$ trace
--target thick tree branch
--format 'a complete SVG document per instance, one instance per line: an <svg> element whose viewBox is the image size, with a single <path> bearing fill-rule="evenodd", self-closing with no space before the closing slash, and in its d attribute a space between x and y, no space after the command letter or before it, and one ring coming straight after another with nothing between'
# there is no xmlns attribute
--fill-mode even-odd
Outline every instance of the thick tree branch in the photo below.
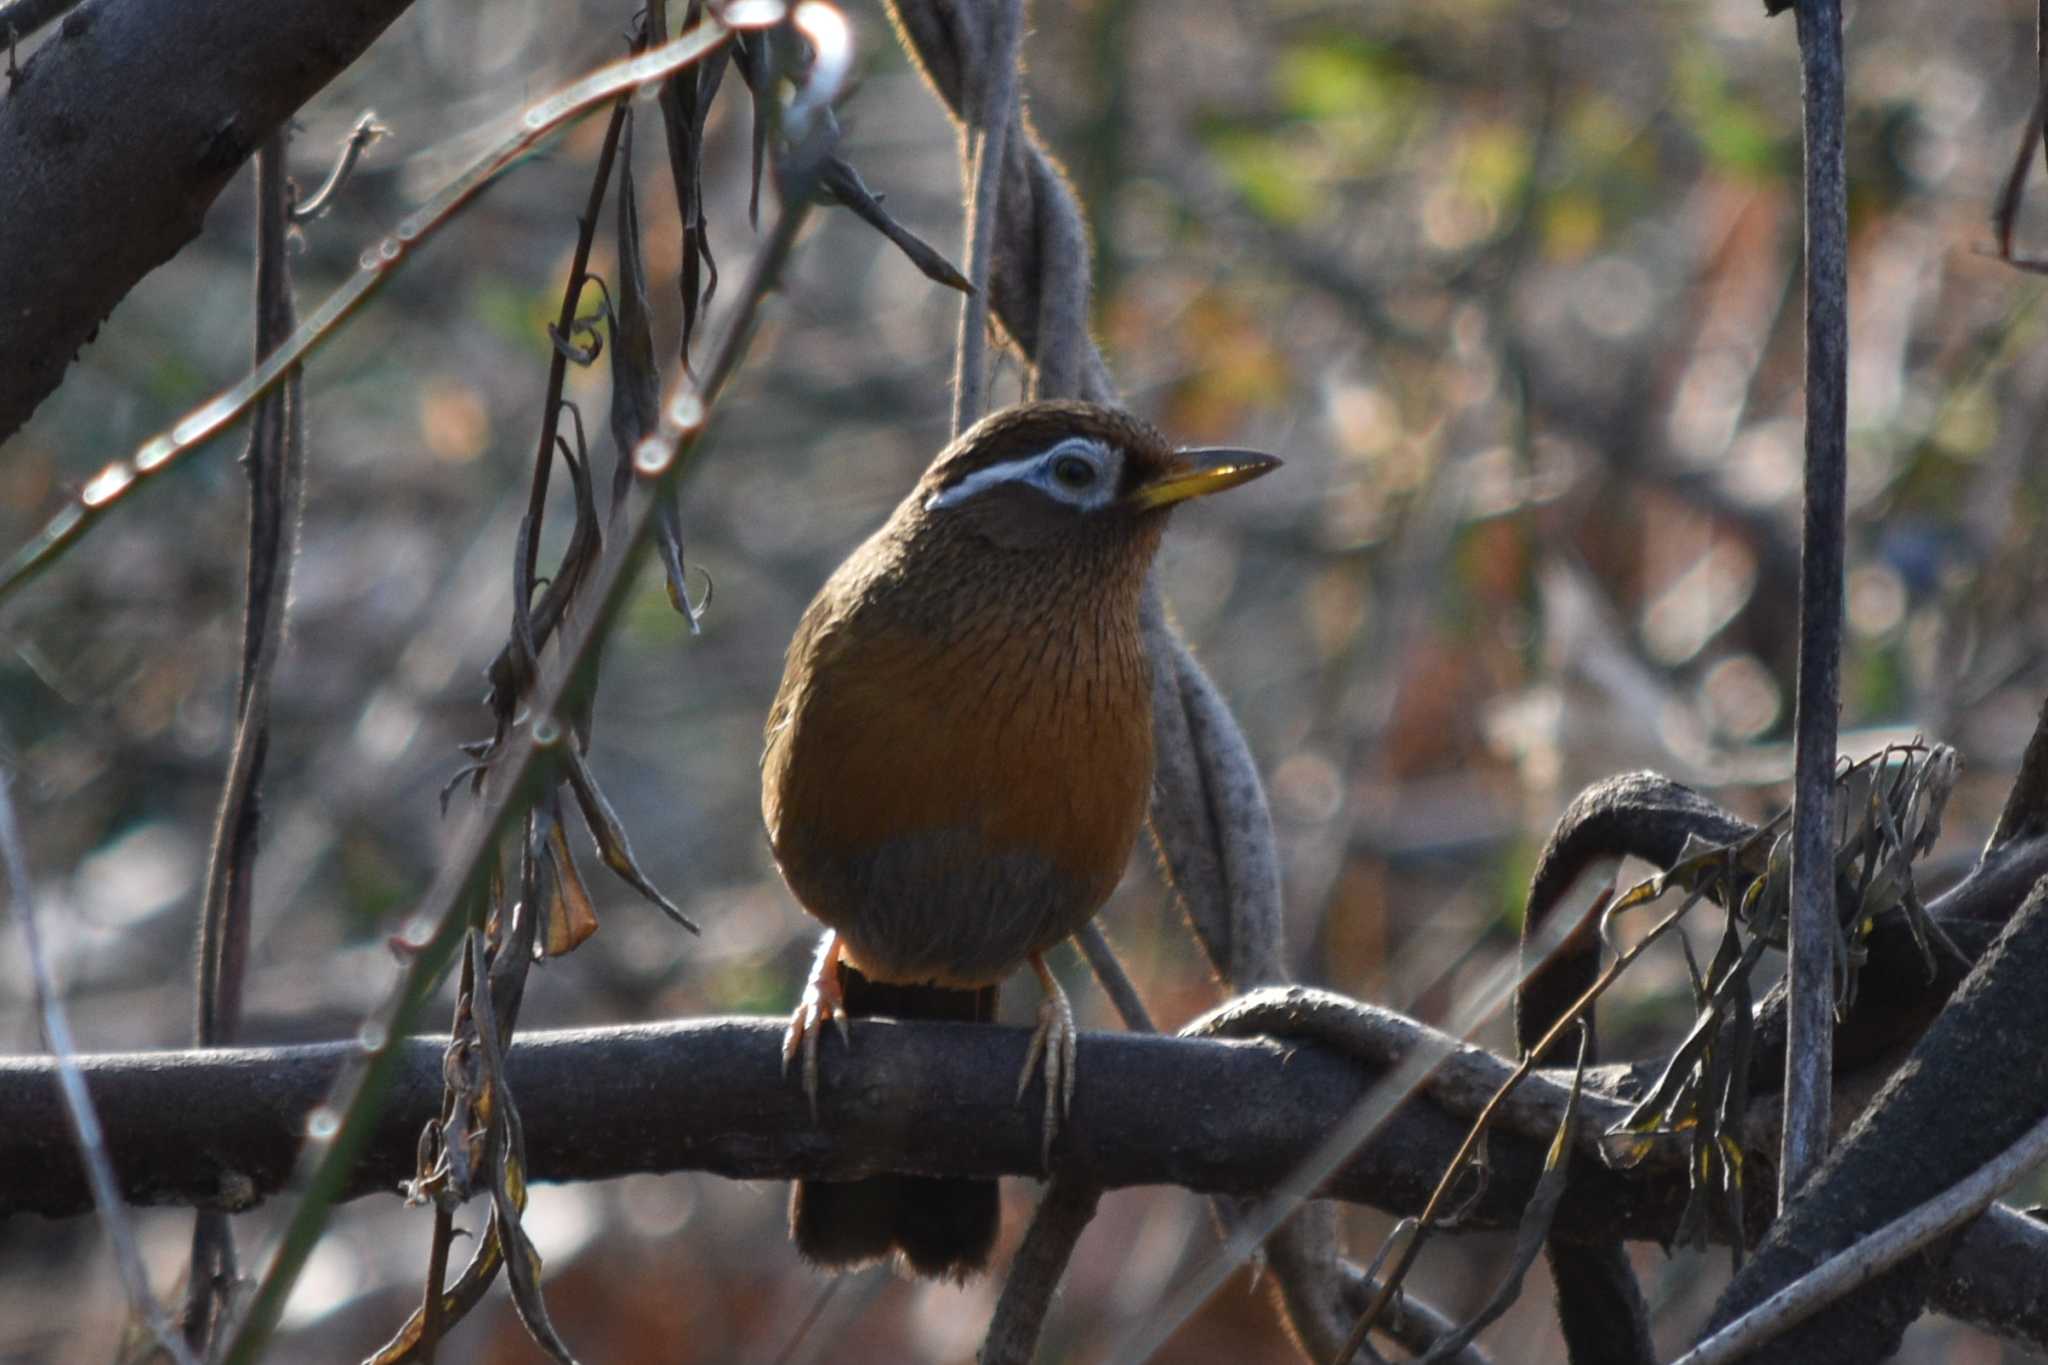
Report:
<svg viewBox="0 0 2048 1365"><path fill-rule="evenodd" d="M0 6L0 39L10 44L24 42L45 26L75 6L78 0L10 0Z"/></svg>
<svg viewBox="0 0 2048 1365"><path fill-rule="evenodd" d="M509 1083L520 1096L533 1177L542 1180L599 1179L643 1171L700 1169L740 1179L850 1178L888 1168L977 1176L1039 1171L1037 1119L1013 1101L1028 1029L860 1021L849 1053L830 1058L815 1125L801 1091L781 1075L781 1019L725 1018L527 1035L508 1054ZM1381 1072L1314 1045L1089 1033L1071 1122L1055 1147L1056 1168L1106 1186L1169 1182L1222 1193L1250 1194L1278 1182ZM134 1203L246 1204L277 1191L288 1177L305 1125L353 1043L81 1057L106 1123L123 1194ZM1415 1105L1333 1182L1335 1192L1396 1208L1419 1205L1467 1120L1508 1064L1466 1047L1446 1070L1438 1103ZM78 1213L89 1206L45 1058L0 1060L0 1212ZM343 1197L387 1191L412 1172L418 1128L440 1100L442 1039L406 1041L388 1104ZM1473 1214L1476 1225L1512 1227L1562 1099L1562 1087L1532 1083L1508 1125L1531 1142L1494 1170L1494 1191ZM1597 1216L1636 1235L1654 1235L1677 1210L1627 1196ZM1422 1026L1379 1011L1389 1049L1402 1049ZM1648 1182L1612 1174L1608 1194ZM1612 1119L1622 1107L1594 1103L1591 1116Z"/></svg>
<svg viewBox="0 0 2048 1365"><path fill-rule="evenodd" d="M0 106L0 355L0 441L13 434L60 381L71 360L119 300L142 278L196 236L214 199L262 141L369 46L412 0L339 0L322 4L251 4L241 0L192 0L176 5L90 0L67 15L47 42L25 61Z"/></svg>
<svg viewBox="0 0 2048 1365"><path fill-rule="evenodd" d="M851 1051L827 1069L818 1125L780 1070L780 1019L697 1019L661 1025L537 1033L511 1049L507 1074L521 1096L531 1176L542 1181L605 1179L649 1171L710 1171L738 1179L851 1178L884 1168L962 1175L1025 1175L1038 1172L1038 1129L1009 1091L1029 1034L1024 1028L861 1021ZM1103 1187L1171 1183L1213 1193L1256 1193L1277 1184L1385 1071L1314 1045L1090 1033L1071 1122L1054 1152L1058 1170ZM130 1201L245 1207L279 1191L291 1174L308 1113L323 1100L355 1044L80 1057L106 1130L121 1191ZM1427 1090L1333 1176L1325 1192L1401 1214L1415 1213L1507 1061L1465 1049ZM1961 1234L1931 1289L1933 1306L2034 1346L2048 1345L2048 1309L2028 1268L2048 1263L2048 1227L1996 1208ZM0 1059L0 1213L82 1214L91 1205L46 1058ZM1687 1194L1675 1172L1592 1170L1576 1173L1555 1227L1573 1237L1670 1240ZM440 1039L402 1043L392 1099L343 1191L346 1198L392 1190L414 1169L419 1126L440 1101ZM1509 1231L1531 1194L1564 1085L1547 1075L1527 1085L1491 1143L1491 1182L1459 1228ZM1586 1103L1584 1141L1617 1111L1643 1069L1608 1065ZM1378 1010L1390 1056L1410 1045L1420 1025Z"/></svg>
<svg viewBox="0 0 2048 1365"><path fill-rule="evenodd" d="M948 1171L979 1146L982 1173L1036 1171L1034 1131L993 1076L1014 1075L1017 1063L987 1056L1023 1047L1024 1030L903 1030L867 1023L827 1097L827 1130L816 1130L778 1073L777 1021L712 1021L537 1036L512 1051L512 1082L535 1096L529 1127L537 1178L567 1180L691 1166L754 1179L837 1173L915 1156ZM1110 1184L1169 1182L1242 1194L1282 1174L1308 1138L1289 1146L1273 1132L1320 1134L1377 1075L1314 1048L1091 1034L1072 1133L1088 1154L1074 1169L1100 1172ZM288 1174L308 1110L321 1102L350 1044L86 1058L111 1133L125 1197L135 1202L245 1205L277 1191ZM44 1058L0 1059L0 1212L80 1213L89 1205ZM1443 1112L1414 1107L1331 1188L1401 1212L1416 1209L1489 1084L1475 1069L1470 1094L1451 1092L1455 1068L1439 1088ZM2038 840L2013 842L1931 908L1952 937L1972 953L1996 934L2033 881L2048 870L2048 847ZM409 1044L392 1107L347 1189L351 1198L391 1187L412 1169L417 1128L440 1096L439 1040ZM1949 983L1926 983L1904 943L1881 953L1882 931L1865 970L1893 954L1902 959L1882 992L1866 979L1865 999L1889 995L1894 1013L1925 1020L1937 1009ZM1684 1197L1676 1189L1596 1217L1583 1235L1660 1236ZM1625 1096L1656 1075L1657 1061L1602 1069L1606 1090ZM1487 1226L1512 1227L1525 1186L1497 1179ZM1595 1171L1598 1199L1618 1189L1652 1190L1656 1182ZM1413 1158L1404 1175L1378 1191L1362 1183L1375 1170ZM920 1148L907 1147L875 1113L915 1123ZM1875 1030L1860 1053L1880 1062L1897 1028ZM1541 1135L1547 1110L1536 1108L1519 1131ZM1220 1115L1206 1107L1208 1096L1230 1096ZM1232 1115L1259 1126L1236 1134ZM838 1167L826 1149L844 1141Z"/></svg>
<svg viewBox="0 0 2048 1365"><path fill-rule="evenodd" d="M532 1177L546 1181L611 1178L637 1172L700 1169L737 1178L852 1177L886 1167L963 1175L1031 1174L1039 1169L1039 1130L1011 1093L1029 1031L1024 1028L861 1021L851 1050L828 1068L818 1125L779 1069L782 1020L729 1018L529 1035L511 1049L507 1071L521 1102ZM1089 1033L1072 1118L1055 1147L1056 1168L1103 1187L1167 1182L1230 1195L1258 1192L1280 1182L1382 1073L1315 1045ZM322 1102L354 1043L81 1057L125 1197L135 1202L247 1206L277 1191L290 1174L309 1111ZM47 1059L0 1060L0 1213L76 1214L90 1206ZM1935 1304L2022 1340L2048 1344L2048 1308L2032 1290L2048 1257L2048 1228L1997 1210L1960 1236L1935 1287ZM1416 1212L1463 1134L1484 1087L1475 1068L1469 1090L1408 1105L1330 1181L1327 1193L1404 1214ZM1677 1174L1641 1169L1576 1173L1557 1224L1587 1238L1669 1239L1686 1197ZM418 1128L440 1101L442 1039L405 1042L389 1103L344 1191L349 1198L390 1190L414 1169ZM1466 1230L1513 1229L1541 1168L1543 1115L1562 1087L1532 1081L1527 1111L1493 1135L1489 1185L1460 1227ZM1625 1068L1606 1068L1605 1084L1621 1084Z"/></svg>

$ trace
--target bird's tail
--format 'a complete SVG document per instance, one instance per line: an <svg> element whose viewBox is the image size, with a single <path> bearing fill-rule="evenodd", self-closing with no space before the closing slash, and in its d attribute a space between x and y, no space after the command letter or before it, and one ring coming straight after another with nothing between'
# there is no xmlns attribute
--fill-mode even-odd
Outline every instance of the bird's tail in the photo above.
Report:
<svg viewBox="0 0 2048 1365"><path fill-rule="evenodd" d="M793 1186L789 1215L792 1237L801 1255L824 1268L841 1269L900 1253L910 1269L920 1276L961 1280L985 1267L999 1227L999 1193L995 1180L938 1178L890 1173L849 1181L799 1180ZM996 987L968 990L874 982L844 962L833 964L840 973L845 1004L849 1015L987 1022L994 1017Z"/></svg>

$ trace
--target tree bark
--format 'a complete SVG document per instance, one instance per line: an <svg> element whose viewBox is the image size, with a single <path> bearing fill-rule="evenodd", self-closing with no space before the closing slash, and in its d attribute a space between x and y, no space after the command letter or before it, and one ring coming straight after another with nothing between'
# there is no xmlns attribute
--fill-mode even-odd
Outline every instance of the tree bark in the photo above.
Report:
<svg viewBox="0 0 2048 1365"><path fill-rule="evenodd" d="M978 1176L1040 1173L1036 1109L1015 1103L1013 1085L1030 1031L1020 1027L860 1022L847 1053L833 1040L816 1124L799 1088L781 1074L782 1019L725 1018L527 1035L508 1055L509 1078L520 1102L532 1179L556 1182L691 1169L747 1179L855 1176L883 1168ZM1206 1192L1253 1194L1278 1183L1385 1072L1314 1044L1090 1033L1070 1121L1054 1148L1058 1169L1103 1187L1171 1183ZM124 1196L134 1202L245 1208L278 1191L290 1175L308 1122L354 1043L81 1057ZM2035 1291L2048 1256L2048 1227L1997 1208L1957 1237L1932 1286L1933 1305L2039 1349L2048 1345L2048 1306ZM0 1214L80 1215L91 1206L47 1058L0 1059ZM1328 1183L1327 1194L1406 1215L1417 1212L1466 1129L1472 1104L1447 1105L1425 1096L1407 1105ZM1642 1168L1575 1175L1557 1225L1587 1239L1670 1239L1686 1196L1680 1173ZM407 1040L390 1102L344 1192L350 1198L390 1191L413 1172L419 1129L440 1103L442 1039ZM1497 1129L1490 1141L1490 1183L1459 1224L1465 1232L1515 1228L1539 1173L1547 1138ZM1635 1073L1603 1067L1609 1087Z"/></svg>
<svg viewBox="0 0 2048 1365"><path fill-rule="evenodd" d="M319 4L250 3L246 0L89 0L68 14L21 66L0 102L0 356L0 442L20 428L117 303L141 278L196 237L216 196L264 139L365 50L412 0L327 0Z"/></svg>

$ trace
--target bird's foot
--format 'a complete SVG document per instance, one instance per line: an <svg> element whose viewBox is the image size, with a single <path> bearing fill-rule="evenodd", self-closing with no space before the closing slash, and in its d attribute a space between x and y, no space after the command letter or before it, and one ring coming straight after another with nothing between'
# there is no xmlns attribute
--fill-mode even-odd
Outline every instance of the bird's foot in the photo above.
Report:
<svg viewBox="0 0 2048 1365"><path fill-rule="evenodd" d="M1046 1102L1042 1122L1042 1164L1049 1168L1052 1142L1071 1105L1075 1085L1078 1033L1071 1003L1045 963L1042 954L1033 954L1029 960L1047 995L1038 1009L1037 1022L1017 1084L1017 1097L1020 1102L1042 1060L1046 1084Z"/></svg>
<svg viewBox="0 0 2048 1365"><path fill-rule="evenodd" d="M800 1052L802 1059L801 1081L815 1122L818 1116L819 1043L827 1020L836 1028L843 1045L850 1045L848 1019L839 969L841 946L837 931L828 931L822 938L802 996L785 1032L782 1047L782 1067L785 1077Z"/></svg>

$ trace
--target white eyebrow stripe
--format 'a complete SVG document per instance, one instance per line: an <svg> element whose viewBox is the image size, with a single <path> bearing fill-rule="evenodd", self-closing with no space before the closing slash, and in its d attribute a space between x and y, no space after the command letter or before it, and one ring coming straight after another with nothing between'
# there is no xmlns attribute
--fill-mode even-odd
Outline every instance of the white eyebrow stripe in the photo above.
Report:
<svg viewBox="0 0 2048 1365"><path fill-rule="evenodd" d="M1068 437L1042 452L975 471L955 485L935 493L926 500L925 509L931 511L954 506L997 484L1015 481L1037 482L1029 478L1033 471L1060 454L1084 453L1090 456L1100 469L1106 461L1108 452L1100 442L1088 437Z"/></svg>
<svg viewBox="0 0 2048 1365"><path fill-rule="evenodd" d="M1027 475L1044 456L1036 454L1025 458L1005 462L973 472L956 484L932 495L925 504L927 510L935 510L955 505L994 485L1019 479Z"/></svg>

